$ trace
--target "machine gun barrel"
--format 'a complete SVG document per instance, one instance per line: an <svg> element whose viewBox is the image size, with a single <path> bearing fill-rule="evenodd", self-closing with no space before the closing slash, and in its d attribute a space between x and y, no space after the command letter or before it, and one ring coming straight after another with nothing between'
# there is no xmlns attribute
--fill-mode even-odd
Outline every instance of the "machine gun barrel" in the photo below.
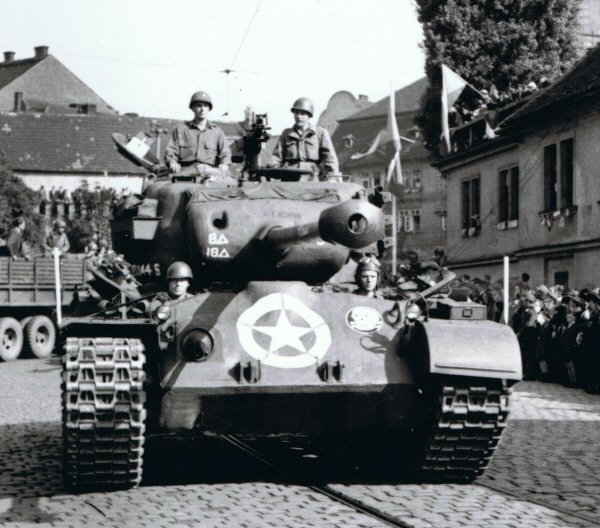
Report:
<svg viewBox="0 0 600 528"><path fill-rule="evenodd" d="M365 201L352 199L326 209L322 211L317 221L290 227L283 227L277 226L270 229L265 237L266 243L274 249L282 251L300 241L305 241L313 239L320 239L342 245L352 249L358 249L374 243L383 238L384 234L384 219L381 209Z"/></svg>

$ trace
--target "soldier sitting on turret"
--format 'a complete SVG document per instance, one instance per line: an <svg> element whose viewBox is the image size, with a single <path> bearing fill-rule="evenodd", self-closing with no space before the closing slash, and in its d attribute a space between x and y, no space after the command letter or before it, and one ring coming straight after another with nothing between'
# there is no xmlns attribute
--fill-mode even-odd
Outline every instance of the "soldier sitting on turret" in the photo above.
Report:
<svg viewBox="0 0 600 528"><path fill-rule="evenodd" d="M176 261L170 265L167 271L168 289L169 297L175 301L186 299L193 295L187 291L194 276L189 265L182 261Z"/></svg>
<svg viewBox="0 0 600 528"><path fill-rule="evenodd" d="M362 258L359 260L355 274L355 281L358 287L353 293L374 298L382 298L381 294L378 290L378 286L381 273L381 266L378 260L373 256L368 256Z"/></svg>
<svg viewBox="0 0 600 528"><path fill-rule="evenodd" d="M335 149L327 130L319 126L313 127L310 122L314 112L314 105L310 99L303 97L296 100L290 110L294 115L294 126L283 131L268 163L268 167L289 167L312 170L314 176L318 176L319 180L327 180L340 181L339 165Z"/></svg>

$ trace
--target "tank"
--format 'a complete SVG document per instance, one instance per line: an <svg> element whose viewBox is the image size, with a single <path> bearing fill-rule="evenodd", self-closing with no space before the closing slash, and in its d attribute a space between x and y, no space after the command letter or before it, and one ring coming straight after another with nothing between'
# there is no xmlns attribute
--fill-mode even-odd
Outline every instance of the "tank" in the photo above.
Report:
<svg viewBox="0 0 600 528"><path fill-rule="evenodd" d="M195 170L173 175L156 168L141 196L133 198L114 214L113 241L142 282L135 295L124 296L93 316L65 319L62 329L64 478L67 489L127 488L138 485L142 479L145 438L157 434L335 434L352 435L367 431L410 436L420 454L413 460L423 478L470 481L483 472L507 423L511 385L522 377L518 343L510 327L487 321L483 305L457 301L441 291L447 280L404 298L364 297L334 280L355 267L356 256L383 250L384 226L381 196L369 196L361 186L347 182L309 181L306 172L289 169L261 169L257 163L262 135L253 127L244 141L247 154L242 179ZM194 271L193 295L175 302L164 293L166 268L174 261L186 261ZM127 139L119 135L115 141L124 150Z"/></svg>

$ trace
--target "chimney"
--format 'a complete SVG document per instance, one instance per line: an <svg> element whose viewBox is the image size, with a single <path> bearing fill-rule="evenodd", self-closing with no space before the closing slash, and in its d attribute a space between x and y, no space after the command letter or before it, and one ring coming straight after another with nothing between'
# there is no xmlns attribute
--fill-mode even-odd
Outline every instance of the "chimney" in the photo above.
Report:
<svg viewBox="0 0 600 528"><path fill-rule="evenodd" d="M34 47L35 57L33 57L37 60L45 59L48 55L48 51L49 47L47 46L36 46L38 47Z"/></svg>
<svg viewBox="0 0 600 528"><path fill-rule="evenodd" d="M362 101L368 101L369 99L368 95L363 94L359 94L358 98Z"/></svg>
<svg viewBox="0 0 600 528"><path fill-rule="evenodd" d="M23 92L15 92L14 95L14 112L20 112L23 108Z"/></svg>
<svg viewBox="0 0 600 528"><path fill-rule="evenodd" d="M10 51L5 51L4 54L4 63L7 64L8 64L14 61L15 53L16 52Z"/></svg>

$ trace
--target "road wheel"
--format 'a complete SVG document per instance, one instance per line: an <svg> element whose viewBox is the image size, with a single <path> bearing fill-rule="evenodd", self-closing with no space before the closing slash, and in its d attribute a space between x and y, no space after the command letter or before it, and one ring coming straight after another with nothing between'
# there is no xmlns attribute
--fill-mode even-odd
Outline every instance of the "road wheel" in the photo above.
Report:
<svg viewBox="0 0 600 528"><path fill-rule="evenodd" d="M51 319L43 315L33 316L27 324L24 331L27 345L28 348L34 356L41 359L49 357L54 349L56 338L56 329Z"/></svg>
<svg viewBox="0 0 600 528"><path fill-rule="evenodd" d="M23 343L23 332L20 323L15 319L11 317L4 318L0 318L0 359L7 361L11 361L17 359L21 352Z"/></svg>

